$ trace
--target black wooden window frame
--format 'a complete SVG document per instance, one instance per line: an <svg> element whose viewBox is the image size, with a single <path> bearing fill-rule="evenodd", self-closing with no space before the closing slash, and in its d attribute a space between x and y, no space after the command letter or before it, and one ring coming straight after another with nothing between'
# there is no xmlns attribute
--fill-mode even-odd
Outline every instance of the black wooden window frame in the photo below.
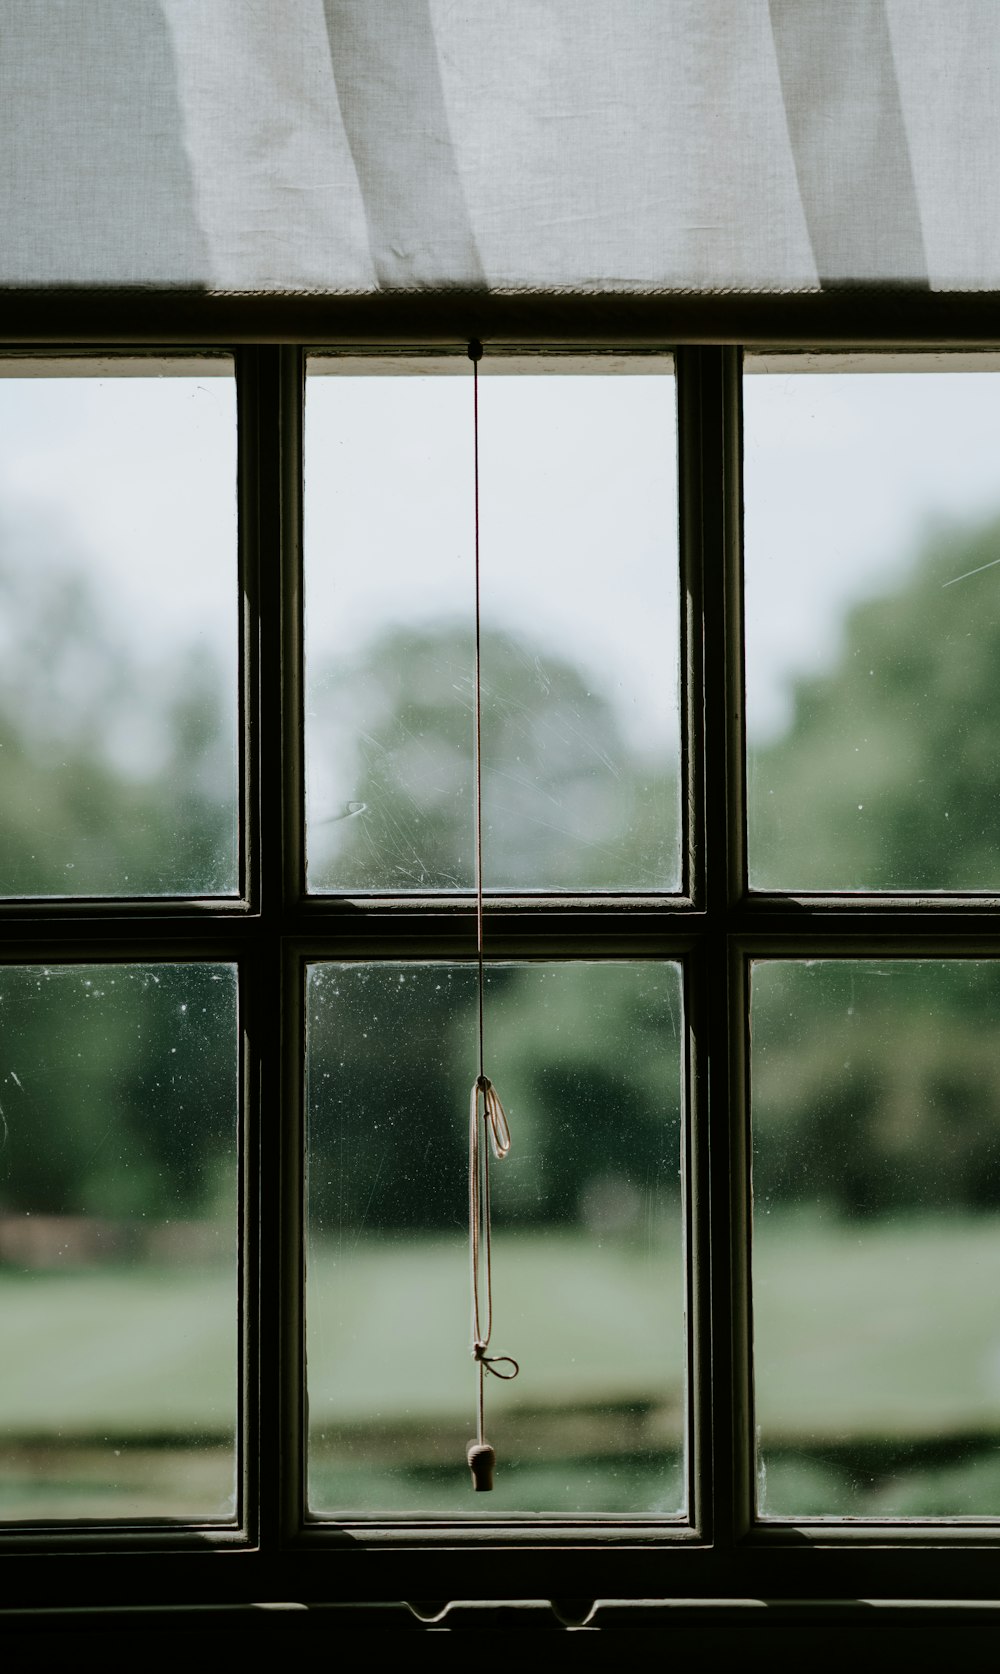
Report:
<svg viewBox="0 0 1000 1674"><path fill-rule="evenodd" d="M240 900L0 902L4 962L212 958L239 966L242 1087L242 1488L239 1526L6 1526L0 1534L7 1597L26 1606L320 1600L507 1598L999 1598L1000 1523L756 1523L750 1350L747 979L753 957L1000 957L1000 902L992 898L751 894L746 885L741 552L741 352L728 338L773 348L989 346L992 326L985 300L832 298L769 299L581 307L568 329L547 306L435 298L373 315L313 299L238 300L222 310L203 297L21 299L5 329L11 352L86 355L218 348L235 354L239 434L243 890ZM303 397L306 348L462 351L467 336L482 336L488 349L673 352L678 396L685 872L681 894L668 896L515 897L491 900L490 950L496 957L681 960L686 1017L690 1521L516 1523L310 1522L304 1517L303 1259L303 982L309 959L470 958L475 946L470 899L308 896L304 890L301 587Z"/></svg>

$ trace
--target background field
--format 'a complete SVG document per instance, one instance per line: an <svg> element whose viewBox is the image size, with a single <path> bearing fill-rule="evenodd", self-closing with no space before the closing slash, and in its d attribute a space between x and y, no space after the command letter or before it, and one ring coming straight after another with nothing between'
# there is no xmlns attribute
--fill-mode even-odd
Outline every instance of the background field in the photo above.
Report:
<svg viewBox="0 0 1000 1674"><path fill-rule="evenodd" d="M755 1325L762 1509L767 1514L998 1516L1000 1504L1000 1232L988 1218L913 1217L896 1222L852 1223L787 1212L760 1219L755 1252ZM57 1515L231 1516L235 1469L236 1309L232 1275L209 1269L150 1267L0 1276L0 1317L6 1349L0 1388L0 1509L6 1517ZM489 1388L489 1424L502 1464L490 1511L676 1512L683 1504L683 1286L678 1244L634 1248L558 1230L496 1239L496 1346L522 1362L518 1381ZM457 1238L398 1236L316 1251L309 1275L309 1376L312 1447L311 1502L315 1511L484 1512L468 1495L463 1454L474 1414L464 1243Z"/></svg>

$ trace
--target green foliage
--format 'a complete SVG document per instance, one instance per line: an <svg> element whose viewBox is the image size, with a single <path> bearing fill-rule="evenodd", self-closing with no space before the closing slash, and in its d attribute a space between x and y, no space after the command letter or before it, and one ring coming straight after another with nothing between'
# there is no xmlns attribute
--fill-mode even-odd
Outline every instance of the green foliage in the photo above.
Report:
<svg viewBox="0 0 1000 1674"><path fill-rule="evenodd" d="M996 829L1000 758L1000 614L989 607L1000 578L1000 524L934 539L894 597L862 603L847 617L838 667L799 686L788 735L753 756L751 834L755 884L778 888L981 889L1000 885ZM130 652L84 584L51 564L31 587L29 535L15 529L2 537L0 595L7 623L0 686L0 888L10 894L185 891L185 876L223 890L232 842L231 752L217 671L191 651L181 673L154 669L138 684ZM779 966L756 991L756 1165L775 1201L820 1199L859 1215L907 1206L994 1206L1000 1196L1000 1112L993 1052L1000 982L986 962L971 983L958 966L927 967L903 987L872 982L848 1021L847 966L804 985ZM168 1015L133 993L117 1021L75 1001L53 1008L7 985L0 1010L0 1095L9 1131L0 1159L0 1207L101 1214L168 1214L209 1202L225 1165L220 1093L198 1082L219 1053L211 1028L172 1042ZM497 1175L502 1212L531 1223L586 1217L598 1201L626 1205L676 1166L679 1054L671 997L638 999L639 987L568 965L540 1000L529 974L492 972L487 1051L532 1170ZM449 1226L464 1220L465 1103L476 1064L473 971L421 966L401 983L377 964L352 974L350 1003L319 1005L311 1030L312 1180L324 1213L342 1225ZM570 663L489 632L484 637L485 856L488 882L507 889L627 887L650 878L676 843L676 786L628 751L611 708ZM318 829L313 862L345 888L469 888L472 877L471 635L446 626L421 636L393 633L365 653L364 667L330 673L320 727L337 714L359 740L350 817ZM123 764L120 726L149 699L143 719L156 761ZM178 1069L206 1123L174 1130L168 1079ZM33 1088L30 1116L10 1072Z"/></svg>
<svg viewBox="0 0 1000 1674"><path fill-rule="evenodd" d="M675 965L635 962L627 964L573 963L508 972L501 992L489 994L487 1053L517 1136L517 1153L495 1173L495 1200L505 1216L547 1223L586 1221L599 1231L625 1231L644 1215L653 1220L678 1206L680 1154L680 978ZM517 1166L521 1156L530 1158L530 1166Z"/></svg>
<svg viewBox="0 0 1000 1674"><path fill-rule="evenodd" d="M227 732L221 674L211 659L189 646L168 655L146 643L150 624L120 625L86 581L85 561L50 531L29 522L0 528L0 893L10 896L199 894L233 889L235 749Z"/></svg>
<svg viewBox="0 0 1000 1674"><path fill-rule="evenodd" d="M833 672L798 684L791 728L776 744L751 753L750 818L754 886L788 890L1000 890L1000 682L1000 610L994 608L1000 583L1000 525L999 521L976 531L938 535L918 558L908 579L892 595L867 601L851 611L844 624L841 656Z"/></svg>
<svg viewBox="0 0 1000 1674"><path fill-rule="evenodd" d="M756 751L751 771L750 830L753 880L758 887L811 890L1000 890L1000 613L995 607L1000 575L1000 522L935 536L894 594L856 606L844 623L842 655L832 673L799 684L790 732L768 748ZM1000 968L988 963L925 961L918 966L854 962L758 968L754 1017L756 1172L773 1198L832 1203L857 1216L923 1208L995 1208L1000 1201L1000 1101L995 1038L1000 1014Z"/></svg>
<svg viewBox="0 0 1000 1674"><path fill-rule="evenodd" d="M567 965L546 973L491 966L486 1053L518 1137L509 1162L496 1171L497 1208L507 1219L543 1225L586 1218L610 1226L649 1213L649 1199L676 1198L679 1136L679 998L674 967ZM462 1226L466 1219L467 1098L478 1066L474 967L330 967L314 974L310 1010L310 1178L314 1213L328 1229ZM635 886L676 842L676 785L629 754L612 710L572 665L499 634L483 634L484 870L489 886L521 889ZM331 675L321 729L350 707L350 729L359 742L360 776L350 788L359 813L324 830L310 874L338 878L343 888L470 888L473 880L473 649L470 634L448 627L421 637L392 632L367 652L364 668Z"/></svg>
<svg viewBox="0 0 1000 1674"><path fill-rule="evenodd" d="M226 740L218 669L193 651L149 658L113 620L83 578L83 564L62 552L46 530L24 525L0 530L0 892L9 896L149 895L232 887L227 875L233 850L232 743ZM136 1219L190 1214L212 1205L222 1170L235 1164L236 1053L234 997L220 998L229 978L205 966L11 965L0 967L0 1213Z"/></svg>
<svg viewBox="0 0 1000 1674"><path fill-rule="evenodd" d="M482 640L483 857L486 886L493 890L656 887L672 874L678 841L677 789L670 775L635 759L622 738L612 709L579 669L557 655L503 633L484 631ZM345 726L357 752L356 776L345 790L342 812L312 833L310 872L320 887L347 890L470 890L474 877L473 761L474 645L470 630L446 625L420 635L392 630L366 651L361 665L330 671L315 720L314 751Z"/></svg>
<svg viewBox="0 0 1000 1674"><path fill-rule="evenodd" d="M755 1195L759 1204L792 1200L835 1206L857 1216L921 1209L995 1208L1000 1201L1000 1095L996 1070L996 1025L1000 1009L1000 974L986 961L851 960L757 965L753 985Z"/></svg>
<svg viewBox="0 0 1000 1674"><path fill-rule="evenodd" d="M230 1216L235 1159L237 1086L235 980L228 966L164 963L153 965L13 966L0 969L0 1106L3 1116L0 1156L0 1211L155 1220L212 1209L222 1175L230 1175Z"/></svg>

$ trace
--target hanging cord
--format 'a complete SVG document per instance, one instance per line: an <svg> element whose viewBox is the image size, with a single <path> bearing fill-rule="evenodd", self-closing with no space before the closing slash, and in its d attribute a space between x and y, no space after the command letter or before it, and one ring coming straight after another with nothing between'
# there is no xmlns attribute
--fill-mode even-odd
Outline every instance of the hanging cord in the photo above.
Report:
<svg viewBox="0 0 1000 1674"><path fill-rule="evenodd" d="M483 352L481 342L471 341L468 352L473 364L473 427L475 530L475 666L474 699L475 862L478 991L478 1074L471 1091L469 1138L469 1235L472 1305L472 1351L477 1371L477 1434L467 1453L476 1491L492 1489L495 1454L485 1438L484 1397L486 1372L507 1381L518 1375L518 1363L510 1357L488 1355L493 1320L490 1176L490 1147L498 1161L505 1158L510 1148L510 1129L500 1098L485 1071L484 1028L484 992L485 986L483 916L481 710L481 637L478 364ZM483 1143L480 1122L488 1131L489 1144Z"/></svg>
<svg viewBox="0 0 1000 1674"><path fill-rule="evenodd" d="M481 712L481 608L478 372L478 363L483 354L482 343L474 339L469 345L468 353L473 366L474 530L475 624L474 719L475 843L475 879L478 979L478 1013L479 1081L485 1080L484 1043L484 955L483 920Z"/></svg>

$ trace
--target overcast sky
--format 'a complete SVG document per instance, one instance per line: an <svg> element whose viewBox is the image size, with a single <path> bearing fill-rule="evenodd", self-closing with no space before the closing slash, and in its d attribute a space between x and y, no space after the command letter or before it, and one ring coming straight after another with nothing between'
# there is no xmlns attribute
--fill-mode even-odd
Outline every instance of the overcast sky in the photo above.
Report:
<svg viewBox="0 0 1000 1674"><path fill-rule="evenodd" d="M857 598L888 590L912 562L923 530L936 521L974 522L1000 509L1000 372L875 375L784 375L772 372L745 380L749 725L759 738L779 732L790 712L791 681L835 661L845 612ZM676 521L672 379L657 377L491 377L480 380L484 617L581 666L618 711L622 726L638 749L675 749L677 608L673 573ZM40 563L55 550L80 559L138 652L152 658L184 641L234 648L235 458L233 389L228 378L23 379L0 377L0 517L41 526ZM313 658L345 655L392 625L472 618L471 390L468 378L324 378L312 381L307 442L308 621Z"/></svg>
<svg viewBox="0 0 1000 1674"><path fill-rule="evenodd" d="M937 526L973 525L1000 513L1000 372L937 373L752 375L744 383L746 474L745 538L747 603L748 730L762 739L781 731L790 718L792 681L836 663L846 611L860 598L892 592L915 563L928 533ZM1000 567L981 581L969 608L984 609L1000 588Z"/></svg>

